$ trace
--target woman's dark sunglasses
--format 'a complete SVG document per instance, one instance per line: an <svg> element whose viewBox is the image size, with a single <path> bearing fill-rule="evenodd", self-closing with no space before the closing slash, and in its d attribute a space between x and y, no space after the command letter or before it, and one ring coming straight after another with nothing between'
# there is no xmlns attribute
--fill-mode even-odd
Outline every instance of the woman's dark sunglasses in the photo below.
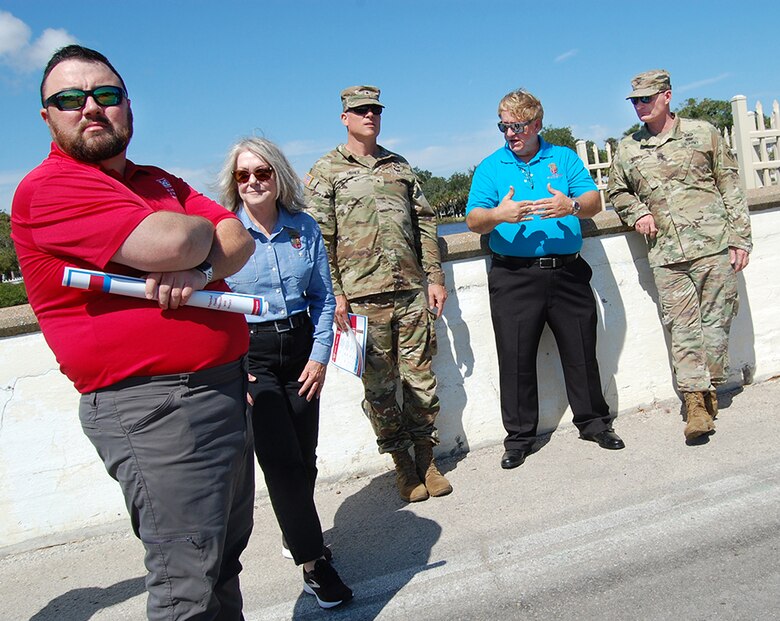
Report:
<svg viewBox="0 0 780 621"><path fill-rule="evenodd" d="M267 181L272 177L274 170L271 166L265 168L261 167L257 168L253 171L241 170L234 170L232 173L233 178L237 183L242 184L247 183L252 175L255 177L256 181L261 182Z"/></svg>
<svg viewBox="0 0 780 621"><path fill-rule="evenodd" d="M70 89L61 91L47 98L43 103L45 108L52 105L63 111L74 111L83 109L87 103L87 98L91 96L98 105L103 107L107 107L120 105L127 95L123 88L115 86L100 86L92 90Z"/></svg>

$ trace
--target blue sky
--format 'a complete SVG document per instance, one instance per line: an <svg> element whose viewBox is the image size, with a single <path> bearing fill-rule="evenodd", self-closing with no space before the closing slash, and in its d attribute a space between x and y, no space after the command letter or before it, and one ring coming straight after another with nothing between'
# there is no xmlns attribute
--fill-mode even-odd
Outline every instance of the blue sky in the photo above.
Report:
<svg viewBox="0 0 780 621"><path fill-rule="evenodd" d="M0 0L0 114L3 146L0 150L0 209L8 211L16 184L48 154L50 137L39 115L38 89L42 68L54 48L74 41L105 53L127 82L135 117L135 134L128 153L135 162L163 166L207 193L229 145L242 135L260 134L280 144L301 176L324 153L345 139L340 119L339 90L354 83L379 85L386 108L380 142L418 166L444 176L470 168L502 143L496 125L496 102L508 91L521 85L542 99L547 126L571 126L575 136L601 142L609 136L619 136L636 118L625 98L633 74L660 66L671 71L675 103L689 97L727 99L742 93L752 108L759 99L767 109L780 95L780 64L777 60L777 34L780 23L780 5L771 2L732 10L738 3L715 0L704 2L542 2L473 0L269 0L254 2L175 0L94 1Z"/></svg>

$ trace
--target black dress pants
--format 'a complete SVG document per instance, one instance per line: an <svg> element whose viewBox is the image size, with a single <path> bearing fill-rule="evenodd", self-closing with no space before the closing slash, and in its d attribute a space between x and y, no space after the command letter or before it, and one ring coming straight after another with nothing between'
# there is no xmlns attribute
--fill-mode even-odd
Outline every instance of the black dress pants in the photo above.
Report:
<svg viewBox="0 0 780 621"><path fill-rule="evenodd" d="M613 418L603 396L596 354L596 333L597 311L590 283L592 272L586 261L580 257L574 261L556 269L544 269L537 265L516 265L494 258L488 277L490 304L498 356L502 418L507 434L504 444L506 449L530 450L536 439L539 416L538 406L537 357L539 342L545 324L549 325L556 340L561 359L567 396L573 412L573 422L582 433L593 434L609 428Z"/></svg>
<svg viewBox="0 0 780 621"><path fill-rule="evenodd" d="M319 418L319 398L308 402L298 394L301 385L298 379L309 358L313 341L313 328L308 316L302 325L280 333L272 326L250 326L250 344L248 356L248 371L258 379L249 383L249 392L253 397L252 416L256 456L263 472L272 505L282 532L297 565L319 558L323 550L322 529L314 501L314 490L317 473L316 458Z"/></svg>

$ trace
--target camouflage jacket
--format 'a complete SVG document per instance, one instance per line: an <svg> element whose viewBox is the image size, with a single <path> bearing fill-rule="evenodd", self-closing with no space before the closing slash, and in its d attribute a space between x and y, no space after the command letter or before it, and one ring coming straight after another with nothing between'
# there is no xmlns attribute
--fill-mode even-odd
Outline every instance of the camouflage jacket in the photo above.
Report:
<svg viewBox="0 0 780 621"><path fill-rule="evenodd" d="M435 214L423 194L418 180L405 159L381 147L377 158L356 156L341 145L316 162L304 180L307 208L320 226L328 254L335 295L345 295L350 299L387 292L422 288L426 282L444 285L444 276L441 268Z"/></svg>
<svg viewBox="0 0 780 621"><path fill-rule="evenodd" d="M677 117L670 132L652 136L645 126L619 143L610 169L608 189L609 198L622 221L631 228L643 215L652 214L658 229L657 238L647 239L649 264L654 267L678 263L715 254L730 246L750 251L752 247L750 218L744 194L739 184L737 165L716 128L709 123Z"/></svg>

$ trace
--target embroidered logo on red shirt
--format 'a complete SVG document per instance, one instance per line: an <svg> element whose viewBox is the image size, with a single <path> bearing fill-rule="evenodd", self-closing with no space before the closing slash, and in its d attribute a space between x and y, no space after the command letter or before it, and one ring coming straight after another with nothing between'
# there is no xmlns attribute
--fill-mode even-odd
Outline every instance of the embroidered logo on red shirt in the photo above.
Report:
<svg viewBox="0 0 780 621"><path fill-rule="evenodd" d="M166 190L170 196L177 200L178 198L174 189L170 182L164 177L157 179L157 182L161 184Z"/></svg>

